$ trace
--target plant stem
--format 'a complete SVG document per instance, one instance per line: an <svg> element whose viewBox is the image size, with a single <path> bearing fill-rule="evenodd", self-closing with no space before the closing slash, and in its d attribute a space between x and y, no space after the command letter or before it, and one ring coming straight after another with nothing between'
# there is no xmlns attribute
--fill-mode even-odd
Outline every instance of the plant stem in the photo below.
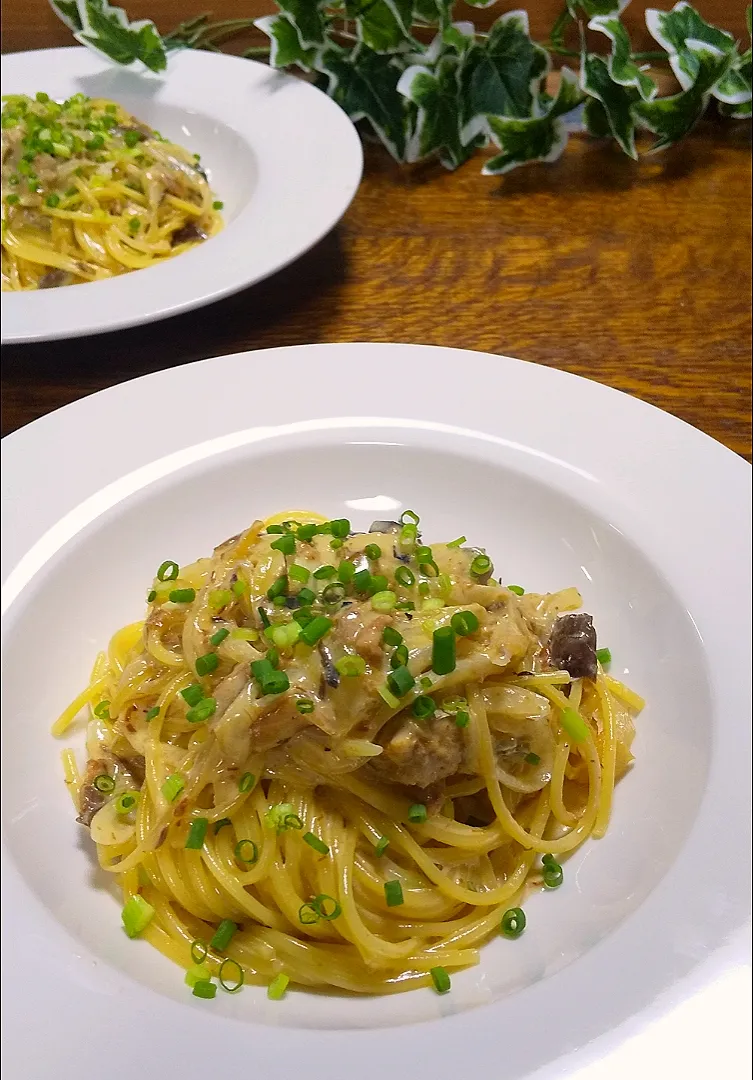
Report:
<svg viewBox="0 0 753 1080"><path fill-rule="evenodd" d="M647 51L645 52L637 52L631 53L631 59L634 61L653 61L651 60L666 61L668 58L668 54L663 51Z"/></svg>

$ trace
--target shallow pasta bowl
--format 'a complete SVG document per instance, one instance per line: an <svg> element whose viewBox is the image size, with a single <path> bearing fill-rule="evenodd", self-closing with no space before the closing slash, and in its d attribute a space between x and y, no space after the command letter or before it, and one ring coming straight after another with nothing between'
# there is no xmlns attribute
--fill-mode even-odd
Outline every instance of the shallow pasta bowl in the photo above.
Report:
<svg viewBox="0 0 753 1080"><path fill-rule="evenodd" d="M4 966L5 1051L11 1076L72 1078L102 1065L117 1080L133 1075L133 1033L151 1073L200 1079L220 1061L228 1074L252 1066L275 1080L303 1074L313 1080L378 1079L401 1068L418 1080L594 1076L745 1073L750 709L750 469L742 460L701 433L637 400L574 376L505 358L430 347L360 344L307 346L220 358L158 373L102 392L37 421L4 440L3 814ZM541 592L576 584L614 658L613 672L647 698L634 746L636 764L618 786L611 829L568 859L563 888L526 899L527 930L516 942L498 938L482 949L480 966L455 974L447 996L428 990L370 1000L289 991L283 1002L268 1001L261 987L199 1003L184 988L180 971L142 942L128 941L119 926L117 901L100 888L63 784L51 722L86 681L92 657L117 627L140 616L145 586L163 557L187 562L257 518L288 508L311 509L366 529L373 518L393 517L408 506L420 512L426 538L462 535L486 547L507 578ZM171 401L184 423L134 441L133 422L155 399ZM282 369L288 374L285 425L250 425L248 402L275 398ZM368 417L351 370L375 371ZM39 1020L47 1039L30 1037Z"/></svg>
<svg viewBox="0 0 753 1080"><path fill-rule="evenodd" d="M103 281L61 288L2 294L2 342L15 343L83 336L153 321L212 302L267 277L307 251L337 223L356 192L362 173L362 150L356 131L344 112L324 94L302 80L270 70L266 65L230 56L187 50L172 55L165 75L135 74L108 64L84 48L73 47L7 55L2 60L1 92L32 95L42 90L58 101L77 93L113 99L167 138L200 155L212 188L223 203L224 229L219 235L162 264Z"/></svg>

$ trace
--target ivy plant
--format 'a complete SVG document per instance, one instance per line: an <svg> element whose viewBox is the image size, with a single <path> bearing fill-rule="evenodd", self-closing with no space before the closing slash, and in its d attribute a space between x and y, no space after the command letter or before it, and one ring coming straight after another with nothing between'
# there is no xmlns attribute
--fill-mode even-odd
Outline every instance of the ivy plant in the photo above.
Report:
<svg viewBox="0 0 753 1080"><path fill-rule="evenodd" d="M266 35L268 45L247 49L243 56L267 56L271 67L297 69L314 79L361 127L371 131L398 162L413 162L435 157L448 169L457 168L483 146L497 151L485 159L484 174L501 174L523 164L555 161L565 149L571 130L583 130L596 137L614 139L626 154L637 159L636 133L649 132L648 152L664 149L688 134L713 102L720 115L736 120L751 117L751 46L744 49L731 34L706 22L696 9L683 0L668 11L649 9L645 14L647 29L660 48L650 53L634 53L621 16L630 0L566 0L546 42L532 41L526 11L504 12L482 33L471 21L453 21L454 0L276 0L278 13L262 18L239 18L213 22L203 14L162 35L151 20L131 21L123 10L103 0L49 0L53 8L79 41L115 63L162 72L176 49L195 48L218 51L235 36L255 29ZM661 65L669 66L678 83L677 92L660 97L654 75ZM555 55L571 58L573 68L561 67L555 96L546 90ZM586 45L586 29L596 33L604 48L594 52ZM469 0L472 7L489 8L496 0ZM748 36L751 31L751 7L747 8Z"/></svg>

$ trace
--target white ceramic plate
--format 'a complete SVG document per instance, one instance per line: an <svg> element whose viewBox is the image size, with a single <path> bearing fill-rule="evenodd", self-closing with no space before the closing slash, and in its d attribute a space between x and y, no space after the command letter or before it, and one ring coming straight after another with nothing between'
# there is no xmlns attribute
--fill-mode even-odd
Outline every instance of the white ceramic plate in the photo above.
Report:
<svg viewBox="0 0 753 1080"><path fill-rule="evenodd" d="M750 568L750 469L742 459L679 420L596 383L506 358L430 347L344 343L239 354L157 373L80 400L4 440L3 876L5 1052L13 1080L80 1077L106 1071L109 1080L130 1080L135 1070L189 1080L260 1073L270 1080L381 1080L393 1074L418 1080L516 1080L531 1076L744 1076L746 1060L746 935L749 918ZM519 941L496 940L483 949L481 966L453 976L452 993L441 998L430 990L362 1001L296 992L273 1004L257 987L202 1003L188 995L179 971L147 945L124 938L116 900L101 887L62 781L58 745L48 734L50 722L86 680L94 654L120 624L139 617L146 584L162 559L191 560L253 519L287 507L314 508L362 526L409 506L421 512L427 538L462 534L488 547L505 578L541 590L576 584L615 658L614 669L648 699L635 742L636 766L618 787L613 824L604 840L589 843L568 862L565 886L527 901L528 929Z"/></svg>
<svg viewBox="0 0 753 1080"><path fill-rule="evenodd" d="M2 94L46 92L58 100L79 92L115 100L166 137L199 154L213 189L224 205L225 228L218 236L163 264L106 281L49 290L2 294L2 340L5 344L83 336L156 320L215 301L269 276L307 251L335 225L351 202L362 176L362 150L357 134L346 114L328 97L304 81L269 69L266 65L230 56L185 50L171 55L165 75L137 74L111 65L84 48L75 47L4 55L0 80Z"/></svg>

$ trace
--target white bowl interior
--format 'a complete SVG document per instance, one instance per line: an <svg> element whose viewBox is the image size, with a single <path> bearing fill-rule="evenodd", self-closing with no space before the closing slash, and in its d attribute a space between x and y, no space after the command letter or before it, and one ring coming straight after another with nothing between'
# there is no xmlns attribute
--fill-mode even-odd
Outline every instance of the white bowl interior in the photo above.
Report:
<svg viewBox="0 0 753 1080"><path fill-rule="evenodd" d="M62 746L81 744L80 734L58 743L48 734L51 722L86 682L94 658L116 628L143 615L143 598L157 566L166 558L189 562L256 519L290 507L349 517L357 529L367 529L372 518L396 516L407 507L420 512L426 541L464 535L490 552L501 578L539 592L577 585L598 629L600 644L611 647L614 672L647 698L634 746L636 764L618 787L612 824L605 840L589 842L567 862L561 890L527 899L528 930L519 941L495 940L483 949L481 965L453 977L453 993L441 999L428 990L374 1001L302 993L289 995L283 1011L254 987L212 1003L227 1016L280 1026L328 1028L369 1028L413 1023L486 1003L530 986L580 957L633 913L669 870L693 824L704 791L711 745L709 692L703 650L692 620L661 574L607 516L596 513L576 493L566 469L553 463L546 479L529 474L519 460L467 436L444 436L440 446L427 432L376 428L299 433L236 447L174 471L121 500L85 527L44 566L11 609L5 629L2 793L8 849L27 885L74 939L76 956L94 958L190 1007L180 971L144 943L127 941L120 927L119 907L96 865L63 783L59 755Z"/></svg>

